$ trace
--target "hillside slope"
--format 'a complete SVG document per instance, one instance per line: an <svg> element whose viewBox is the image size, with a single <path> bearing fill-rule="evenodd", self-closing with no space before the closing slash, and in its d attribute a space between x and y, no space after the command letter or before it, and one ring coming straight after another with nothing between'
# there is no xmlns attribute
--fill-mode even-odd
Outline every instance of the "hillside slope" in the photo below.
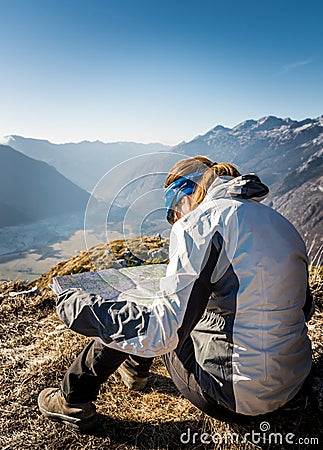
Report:
<svg viewBox="0 0 323 450"><path fill-rule="evenodd" d="M8 146L0 145L0 227L16 225L23 223L32 222L56 215L85 210L86 205L89 198L89 194L77 186L58 172L52 167L46 163L30 158L20 153Z"/></svg>

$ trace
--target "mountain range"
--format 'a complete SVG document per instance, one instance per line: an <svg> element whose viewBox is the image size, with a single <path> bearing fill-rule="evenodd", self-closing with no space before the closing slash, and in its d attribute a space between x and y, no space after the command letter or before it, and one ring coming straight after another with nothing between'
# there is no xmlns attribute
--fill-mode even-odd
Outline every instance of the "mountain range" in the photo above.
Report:
<svg viewBox="0 0 323 450"><path fill-rule="evenodd" d="M323 145L323 116L316 119L306 119L298 122L289 118L283 119L272 116L268 116L257 120L248 120L239 124L232 129L221 126L217 126L204 135L200 136L189 142L176 146L173 151L192 156L200 152L216 160L226 161L236 164L242 172L257 172L265 183L276 188L276 183L281 184L286 177L302 167L307 171L305 166L308 162L322 157L321 152Z"/></svg>
<svg viewBox="0 0 323 450"><path fill-rule="evenodd" d="M107 218L113 229L122 231L126 217L133 224L135 220L144 225L146 234L163 226L165 213L163 204L162 187L166 175L174 162L186 156L205 155L215 161L226 161L236 164L242 173L256 172L270 188L270 194L266 202L287 217L298 229L304 238L313 255L319 250L322 242L323 116L314 119L308 118L300 121L272 116L268 116L255 120L247 120L231 128L217 125L205 134L171 148L158 144L152 144L85 142L74 144L53 144L47 141L11 136L5 137L5 142L16 150L30 157L39 159L55 167L59 172L81 188L91 192L96 185L91 201L95 203L93 196L106 202L102 208L93 207L92 223L96 223L96 214L100 209L100 221L104 220L108 210L113 213ZM10 208L14 205L7 202L1 206L6 209L8 217L16 215ZM11 196L10 192L5 195L7 201ZM143 231L137 227L134 234ZM149 211L154 211L154 218ZM56 202L49 201L51 206ZM7 188L3 185L4 193Z"/></svg>
<svg viewBox="0 0 323 450"><path fill-rule="evenodd" d="M85 190L91 192L100 178L121 162L139 155L152 153L169 150L169 146L156 143L148 144L143 144L131 142L126 142L104 143L100 141L91 142L87 141L76 143L55 144L45 140L34 139L13 135L3 139L4 142L11 147L32 158L46 162L56 168L59 172Z"/></svg>

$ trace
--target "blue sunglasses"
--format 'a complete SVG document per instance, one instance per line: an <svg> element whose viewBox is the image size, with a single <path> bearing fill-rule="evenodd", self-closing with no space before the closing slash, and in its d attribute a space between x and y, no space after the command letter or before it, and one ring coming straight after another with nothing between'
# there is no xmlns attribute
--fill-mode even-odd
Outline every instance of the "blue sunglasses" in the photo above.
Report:
<svg viewBox="0 0 323 450"><path fill-rule="evenodd" d="M186 175L178 179L172 183L164 190L165 204L167 211L167 220L172 226L174 222L174 211L175 207L180 201L184 196L192 194L195 190L198 182L201 178L205 171L195 172Z"/></svg>

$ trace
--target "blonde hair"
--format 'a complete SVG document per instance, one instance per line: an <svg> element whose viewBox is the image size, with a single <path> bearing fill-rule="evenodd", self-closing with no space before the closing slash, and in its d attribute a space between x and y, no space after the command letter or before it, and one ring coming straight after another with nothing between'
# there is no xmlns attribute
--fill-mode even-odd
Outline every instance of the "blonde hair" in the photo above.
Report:
<svg viewBox="0 0 323 450"><path fill-rule="evenodd" d="M209 188L216 178L221 176L225 176L236 177L240 176L240 173L237 168L233 165L229 163L222 162L220 163L214 163L204 174L199 182L198 181L197 187L193 195L193 201L196 205L196 206L202 202Z"/></svg>
<svg viewBox="0 0 323 450"><path fill-rule="evenodd" d="M193 194L193 202L196 206L202 202L209 188L215 179L220 176L227 176L236 177L240 176L238 169L232 164L223 162L219 163L215 163L205 156L197 155L199 156L184 159L177 162L171 169L166 179L164 186L165 189L172 183L178 179L194 172L204 172L203 176L197 184L197 188Z"/></svg>
<svg viewBox="0 0 323 450"><path fill-rule="evenodd" d="M198 155L199 156L187 158L179 161L172 167L167 176L164 186L165 189L172 183L178 179L192 173L197 172L201 172L205 171L212 166L213 162L208 158L204 156Z"/></svg>

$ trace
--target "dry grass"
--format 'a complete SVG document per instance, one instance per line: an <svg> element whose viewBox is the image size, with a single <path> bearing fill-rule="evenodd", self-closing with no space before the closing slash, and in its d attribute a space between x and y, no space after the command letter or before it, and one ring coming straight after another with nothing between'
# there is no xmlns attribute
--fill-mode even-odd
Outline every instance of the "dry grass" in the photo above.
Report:
<svg viewBox="0 0 323 450"><path fill-rule="evenodd" d="M47 287L47 282L54 272L77 271L82 267L87 270L86 255L79 255L53 269L50 274L44 275L38 281L43 288L42 295L22 295L12 298L8 295L11 290L24 290L27 286L22 282L1 283L0 289L1 339L0 446L2 450L44 449L48 450L105 449L200 449L205 448L251 450L276 447L265 443L257 446L248 441L244 444L201 444L199 440L195 443L181 444L179 437L189 429L200 434L203 430L210 434L236 432L241 436L246 432L259 431L259 421L250 422L247 426L229 425L208 417L199 411L178 393L159 358L155 360L149 384L144 392L130 392L122 384L117 374L112 375L102 387L96 406L100 415L98 432L91 434L80 434L63 425L46 420L38 413L37 402L38 393L45 387L58 385L66 369L84 345L86 339L68 330L57 318L54 308L54 299ZM300 437L319 437L322 426L317 396L321 391L309 389L280 411L262 418L270 423L272 432L292 433ZM322 324L323 320L322 289L322 269L313 269L311 278L317 306L315 315L309 324L309 333L313 342L314 356L313 376L316 380L322 376ZM316 448L309 445L298 446L280 445L276 448ZM122 251L121 241L118 245Z"/></svg>

